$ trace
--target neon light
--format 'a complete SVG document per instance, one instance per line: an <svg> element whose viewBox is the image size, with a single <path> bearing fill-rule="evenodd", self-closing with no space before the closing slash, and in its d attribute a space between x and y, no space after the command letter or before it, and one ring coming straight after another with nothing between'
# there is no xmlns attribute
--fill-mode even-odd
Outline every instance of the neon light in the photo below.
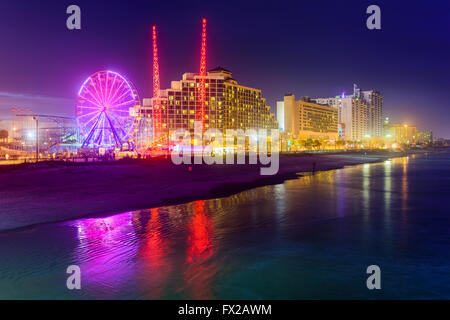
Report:
<svg viewBox="0 0 450 320"><path fill-rule="evenodd" d="M197 113L197 121L201 121L203 126L204 115L204 111L206 95L206 81L205 77L207 76L207 59L206 55L207 47L207 33L206 35L207 20L203 18L202 23L202 34L201 49L200 72L199 95L200 108Z"/></svg>
<svg viewBox="0 0 450 320"><path fill-rule="evenodd" d="M81 87L78 93L78 95L81 95L81 93L84 87L86 87L87 83L91 80L91 77L87 78Z"/></svg>
<svg viewBox="0 0 450 320"><path fill-rule="evenodd" d="M81 133L84 138L83 147L88 147L121 148L123 143L127 141L133 130L133 118L129 115L130 108L133 108L139 104L139 100L136 96L134 86L125 78L116 72L110 71L100 71L89 77L83 84L79 92L76 109L77 117L77 122ZM92 86L94 90L89 90Z"/></svg>
<svg viewBox="0 0 450 320"><path fill-rule="evenodd" d="M161 134L162 128L162 120L160 100L160 84L159 61L158 56L157 37L156 26L153 26L152 34L153 48L153 103L154 121L155 137L159 138Z"/></svg>

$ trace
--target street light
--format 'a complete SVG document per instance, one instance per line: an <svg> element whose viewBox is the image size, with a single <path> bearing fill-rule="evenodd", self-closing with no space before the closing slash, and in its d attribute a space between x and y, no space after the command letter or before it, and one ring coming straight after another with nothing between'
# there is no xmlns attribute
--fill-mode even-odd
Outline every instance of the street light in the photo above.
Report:
<svg viewBox="0 0 450 320"><path fill-rule="evenodd" d="M38 135L39 131L38 133L39 128L38 123L38 118L37 116L33 116L33 118L36 122L36 140L35 138L36 144L36 163L38 163L39 159L39 137Z"/></svg>

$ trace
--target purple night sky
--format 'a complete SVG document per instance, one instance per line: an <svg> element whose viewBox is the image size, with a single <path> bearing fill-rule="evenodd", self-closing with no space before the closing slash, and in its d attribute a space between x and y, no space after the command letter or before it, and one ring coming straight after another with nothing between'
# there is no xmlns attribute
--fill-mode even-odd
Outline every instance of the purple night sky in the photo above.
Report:
<svg viewBox="0 0 450 320"><path fill-rule="evenodd" d="M161 88L169 87L171 80L179 80L183 72L197 72L199 64L201 17L208 17L208 69L219 65L231 70L239 83L261 89L273 109L286 92L294 92L297 96L328 97L339 95L342 91L351 92L353 83L357 83L363 90L374 89L382 92L385 98L384 113L395 121L418 125L420 130L432 130L437 137L450 138L450 114L447 110L449 106L450 70L450 3L443 1L375 1L275 1L271 2L249 1L120 1L48 1L3 0L0 5L0 119L9 119L12 106L28 107L40 113L74 116L76 95L82 83L90 74L103 69L114 70L126 76L135 83L141 98L151 96L151 25L156 24L159 30L161 77ZM366 9L371 4L378 4L382 11L382 31L370 31L365 27ZM82 31L69 31L66 27L66 8L72 4L80 5L82 12Z"/></svg>

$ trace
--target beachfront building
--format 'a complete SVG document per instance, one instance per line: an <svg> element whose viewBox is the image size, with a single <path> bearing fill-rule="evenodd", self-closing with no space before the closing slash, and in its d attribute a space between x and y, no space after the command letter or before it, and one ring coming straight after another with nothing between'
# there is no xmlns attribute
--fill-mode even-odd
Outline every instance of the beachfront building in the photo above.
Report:
<svg viewBox="0 0 450 320"><path fill-rule="evenodd" d="M431 144L433 141L433 133L430 131L421 131L417 132L417 143L420 144Z"/></svg>
<svg viewBox="0 0 450 320"><path fill-rule="evenodd" d="M388 142L399 144L404 144L409 145L417 143L417 127L406 124L396 123L389 123L388 117L383 126L384 136Z"/></svg>
<svg viewBox="0 0 450 320"><path fill-rule="evenodd" d="M378 92L374 90L367 91L363 91L355 84L352 96L343 94L339 96L328 98L320 98L312 99L317 103L327 105L338 110L338 120L341 131L340 138L345 140L358 141L362 141L369 138L377 137L381 137L383 132L382 120L383 106L383 96Z"/></svg>
<svg viewBox="0 0 450 320"><path fill-rule="evenodd" d="M338 121L341 132L340 138L344 140L355 141L361 141L369 136L368 122L369 114L367 104L365 100L353 95L344 95L333 98L322 98L314 99L317 103L327 105L338 111Z"/></svg>
<svg viewBox="0 0 450 320"><path fill-rule="evenodd" d="M368 111L368 134L372 137L382 137L383 133L383 124L382 120L383 116L383 96L379 92L372 90L368 91L363 91L362 96L367 103Z"/></svg>
<svg viewBox="0 0 450 320"><path fill-rule="evenodd" d="M277 107L276 118L279 125L280 132L284 132L285 131L284 124L284 101L277 101Z"/></svg>
<svg viewBox="0 0 450 320"><path fill-rule="evenodd" d="M324 105L319 104L306 97L296 100L294 94L288 94L284 96L284 101L277 102L277 117L280 124L280 128L283 128L284 135L289 139L298 140L309 140L307 139L317 140L334 141L338 140L338 113L337 109Z"/></svg>
<svg viewBox="0 0 450 320"><path fill-rule="evenodd" d="M219 67L208 72L205 81L206 95L205 100L203 125L205 130L211 128L223 130L229 129L278 129L278 124L265 99L262 95L261 90L241 85L233 78L231 72L223 68ZM167 137L171 132L177 129L185 129L193 131L196 116L201 109L199 93L200 75L192 73L184 73L181 80L171 82L171 88L160 91L161 121L162 135ZM144 99L141 114L142 118L153 119L153 111L154 99Z"/></svg>

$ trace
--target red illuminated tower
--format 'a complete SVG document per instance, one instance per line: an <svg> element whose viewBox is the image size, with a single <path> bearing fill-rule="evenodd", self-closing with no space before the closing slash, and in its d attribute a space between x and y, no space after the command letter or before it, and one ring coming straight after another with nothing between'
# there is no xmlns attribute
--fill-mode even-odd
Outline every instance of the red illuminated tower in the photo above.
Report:
<svg viewBox="0 0 450 320"><path fill-rule="evenodd" d="M207 73L206 68L207 68L206 57L206 32L207 20L204 18L202 21L202 34L201 49L200 72L199 95L199 101L200 107L197 113L197 121L201 121L203 126L205 104L206 94L206 77Z"/></svg>
<svg viewBox="0 0 450 320"><path fill-rule="evenodd" d="M153 39L153 110L154 114L153 118L155 134L155 137L158 138L160 137L162 124L161 113L160 88L160 84L159 63L158 54L157 39L156 26L153 26L152 41Z"/></svg>

